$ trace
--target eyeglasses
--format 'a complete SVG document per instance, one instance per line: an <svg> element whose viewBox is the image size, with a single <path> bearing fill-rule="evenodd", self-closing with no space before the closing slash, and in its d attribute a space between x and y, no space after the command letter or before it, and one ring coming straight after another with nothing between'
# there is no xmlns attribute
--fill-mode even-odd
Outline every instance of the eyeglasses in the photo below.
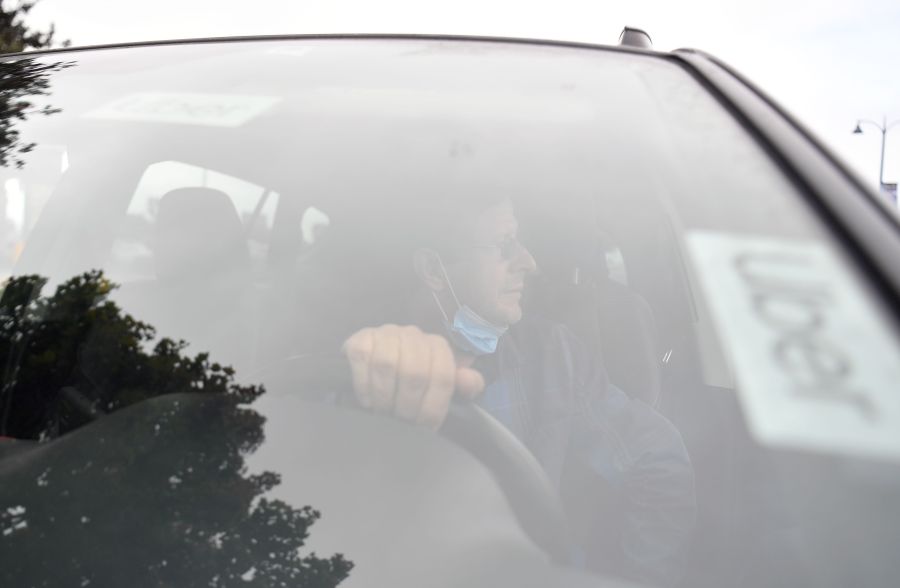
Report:
<svg viewBox="0 0 900 588"><path fill-rule="evenodd" d="M519 241L517 237L510 237L503 240L501 243L495 244L474 245L471 247L478 249L495 249L499 251L501 258L505 261L510 261L516 258L526 251L526 247Z"/></svg>

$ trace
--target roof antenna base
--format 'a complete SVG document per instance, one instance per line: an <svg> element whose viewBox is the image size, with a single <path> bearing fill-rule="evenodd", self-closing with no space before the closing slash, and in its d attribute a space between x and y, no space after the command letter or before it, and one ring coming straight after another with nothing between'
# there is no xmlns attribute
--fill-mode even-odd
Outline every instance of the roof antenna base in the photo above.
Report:
<svg viewBox="0 0 900 588"><path fill-rule="evenodd" d="M623 46L646 49L652 49L652 41L648 33L641 29L629 27L625 26L620 36L619 39L619 45Z"/></svg>

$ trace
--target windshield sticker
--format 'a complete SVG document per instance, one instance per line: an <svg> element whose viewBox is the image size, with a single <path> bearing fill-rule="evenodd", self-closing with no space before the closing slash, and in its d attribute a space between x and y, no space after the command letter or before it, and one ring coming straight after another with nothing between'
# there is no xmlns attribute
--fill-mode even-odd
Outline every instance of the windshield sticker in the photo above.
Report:
<svg viewBox="0 0 900 588"><path fill-rule="evenodd" d="M238 127L259 116L281 100L277 97L242 95L186 93L137 93L119 99L86 114L86 118L129 121L155 122L223 127Z"/></svg>
<svg viewBox="0 0 900 588"><path fill-rule="evenodd" d="M900 345L860 286L831 251L820 243L745 236L699 231L686 235L689 252L723 346L733 363L738 390L751 433L763 444L893 459L900 457Z"/></svg>

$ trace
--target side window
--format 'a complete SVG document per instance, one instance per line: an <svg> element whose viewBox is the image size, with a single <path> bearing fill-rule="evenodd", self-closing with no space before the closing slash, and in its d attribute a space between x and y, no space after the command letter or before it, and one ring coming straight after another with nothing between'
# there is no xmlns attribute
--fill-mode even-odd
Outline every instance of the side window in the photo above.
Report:
<svg viewBox="0 0 900 588"><path fill-rule="evenodd" d="M314 206L309 206L303 213L301 223L301 231L304 248L308 248L316 244L320 239L320 237L330 224L330 218L325 212Z"/></svg>
<svg viewBox="0 0 900 588"><path fill-rule="evenodd" d="M625 259L619 246L611 235L602 229L598 229L594 234L593 250L592 255L594 262L594 271L602 274L596 277L613 281L625 286L629 285Z"/></svg>
<svg viewBox="0 0 900 588"><path fill-rule="evenodd" d="M628 285L627 273L623 256L620 249L614 245L608 245L604 247L604 254L606 265L608 269L610 279L623 285Z"/></svg>
<svg viewBox="0 0 900 588"><path fill-rule="evenodd" d="M25 164L20 167L11 165L0 169L0 281L5 280L10 274L31 232L56 186L68 167L67 147L59 145L39 145L23 156Z"/></svg>
<svg viewBox="0 0 900 588"><path fill-rule="evenodd" d="M128 206L126 220L115 240L107 266L110 276L124 282L155 278L154 243L157 219L161 207L171 199L188 197L179 189L192 188L210 189L226 196L233 210L232 214L238 218L247 242L251 263L254 269L263 268L268 252L269 240L279 195L270 189L224 173L177 161L164 161L149 166L143 175ZM203 231L203 226L197 226L196 231ZM202 211L197 211L198 218L202 218ZM184 230L192 230L188 225Z"/></svg>

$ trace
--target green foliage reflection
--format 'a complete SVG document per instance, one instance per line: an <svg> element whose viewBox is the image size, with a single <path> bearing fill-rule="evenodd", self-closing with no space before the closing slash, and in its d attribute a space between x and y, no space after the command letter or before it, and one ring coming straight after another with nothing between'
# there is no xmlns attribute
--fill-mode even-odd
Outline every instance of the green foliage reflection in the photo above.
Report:
<svg viewBox="0 0 900 588"><path fill-rule="evenodd" d="M20 168L25 165L21 156L33 150L36 144L22 141L16 123L36 114L51 115L61 110L48 105L37 108L30 97L50 95L50 74L72 65L72 63L54 62L45 63L31 58L22 58L6 61L0 61L0 168L12 164Z"/></svg>
<svg viewBox="0 0 900 588"><path fill-rule="evenodd" d="M49 296L40 295L48 281L34 275L11 278L0 298L0 361L4 371L2 395L5 432L21 439L47 439L45 443L3 441L20 447L0 460L0 523L0 552L4 553L0 585L296 586L331 588L348 576L353 564L339 554L326 558L300 552L319 513L309 506L298 509L264 495L281 481L274 471L248 475L245 457L264 442L264 418L249 405L265 391L261 386L237 386L232 368L211 362L207 354L185 355L186 344L163 338L154 344L154 328L122 312L108 297L114 286L97 270L65 281Z"/></svg>
<svg viewBox="0 0 900 588"><path fill-rule="evenodd" d="M35 275L15 277L8 282L0 300L0 354L4 368L2 395L4 409L2 434L20 438L55 437L81 425L98 413L107 413L152 397L179 392L227 394L242 402L249 403L262 393L261 387L235 385L233 369L210 361L208 354L202 353L192 357L185 354L186 343L165 338L149 348L156 335L153 327L124 313L109 297L114 287L98 270L75 277L60 285L51 296L40 296L47 280Z"/></svg>

